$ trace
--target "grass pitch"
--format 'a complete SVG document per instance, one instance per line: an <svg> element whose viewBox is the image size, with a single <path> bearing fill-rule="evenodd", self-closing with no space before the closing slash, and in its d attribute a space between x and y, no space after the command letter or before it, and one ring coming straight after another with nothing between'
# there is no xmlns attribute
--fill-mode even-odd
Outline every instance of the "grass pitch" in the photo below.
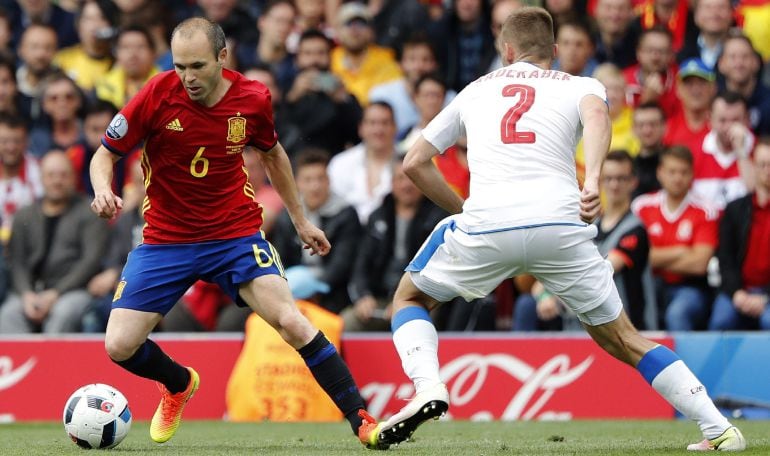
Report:
<svg viewBox="0 0 770 456"><path fill-rule="evenodd" d="M686 454L685 445L700 440L700 435L694 423L682 421L584 421L558 422L498 422L476 423L460 421L442 421L426 423L415 433L414 440L390 449L392 455L434 456L467 455L623 455L627 454L650 455ZM149 422L134 422L127 438L117 447L108 451L114 455L247 455L319 455L386 454L369 452L360 445L350 432L347 424L292 424L270 423L237 424L218 421L184 421L175 438L160 446L149 439ZM83 450L74 445L65 434L61 422L0 424L0 456L96 454L100 450ZM737 422L748 442L750 448L743 454L770 455L770 422L764 421Z"/></svg>

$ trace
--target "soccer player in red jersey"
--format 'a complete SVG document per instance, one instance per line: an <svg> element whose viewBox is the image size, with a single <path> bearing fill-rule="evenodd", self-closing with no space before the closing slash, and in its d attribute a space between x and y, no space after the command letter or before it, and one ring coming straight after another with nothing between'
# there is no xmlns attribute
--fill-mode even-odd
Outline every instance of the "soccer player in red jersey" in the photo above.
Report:
<svg viewBox="0 0 770 456"><path fill-rule="evenodd" d="M364 403L348 369L333 344L296 309L277 252L261 235L261 207L253 201L254 192L243 164L242 151L248 146L258 149L269 177L283 200L300 238L312 254L326 255L331 247L323 232L307 220L299 202L289 160L275 133L269 91L261 84L222 68L227 56L224 33L218 25L203 18L193 18L180 23L172 34L171 47L175 69L156 76L115 116L91 162L90 171L95 194L91 209L102 218L113 218L122 207L122 200L111 191L113 163L144 140L142 163L147 194L143 207L146 222L143 243L131 252L118 285L106 331L105 349L112 360L131 373L158 381L163 397L152 420L150 432L153 441L166 442L178 428L184 406L198 388L198 373L173 361L147 336L180 297L198 279L216 283L241 305L248 305L280 333L283 338L300 353L316 379L350 422L355 434L368 435L377 424L364 410Z"/></svg>

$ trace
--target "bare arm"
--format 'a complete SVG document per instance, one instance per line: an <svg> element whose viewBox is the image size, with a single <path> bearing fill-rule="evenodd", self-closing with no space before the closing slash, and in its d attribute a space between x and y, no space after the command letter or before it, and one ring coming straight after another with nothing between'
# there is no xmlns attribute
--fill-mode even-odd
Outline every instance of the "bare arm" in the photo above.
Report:
<svg viewBox="0 0 770 456"><path fill-rule="evenodd" d="M416 185L428 198L451 214L461 213L464 201L447 184L443 176L431 159L440 152L431 144L420 135L417 141L409 150L404 160L403 168L405 172Z"/></svg>
<svg viewBox="0 0 770 456"><path fill-rule="evenodd" d="M616 252L612 251L608 253L607 258L610 262L613 268L613 272L616 273L620 272L626 268L626 263L624 257Z"/></svg>
<svg viewBox="0 0 770 456"><path fill-rule="evenodd" d="M261 159L271 183L282 199L289 215L305 248L311 250L313 254L326 255L331 247L323 232L307 220L300 202L289 158L279 142L273 148L260 154Z"/></svg>
<svg viewBox="0 0 770 456"><path fill-rule="evenodd" d="M115 195L112 191L112 187L113 169L114 165L121 157L111 152L102 145L97 150L91 160L90 167L90 176L94 192L94 199L91 205L92 211L101 217L109 219L114 218L123 206L123 202L121 198Z"/></svg>
<svg viewBox="0 0 770 456"><path fill-rule="evenodd" d="M608 151L611 138L611 124L606 103L596 95L587 95L580 102L579 108L584 127L583 132L585 167L585 179L581 199L581 219L587 223L592 222L598 215L600 211L599 184L599 179L602 163Z"/></svg>
<svg viewBox="0 0 770 456"><path fill-rule="evenodd" d="M706 275L708 263L714 253L714 249L711 245L700 244L688 249L686 254L678 256L667 268L669 271L680 274L695 275Z"/></svg>
<svg viewBox="0 0 770 456"><path fill-rule="evenodd" d="M682 246L673 246L671 247L654 247L650 249L650 265L654 268L659 268L668 269L670 266L678 257L686 255L689 253L689 248Z"/></svg>

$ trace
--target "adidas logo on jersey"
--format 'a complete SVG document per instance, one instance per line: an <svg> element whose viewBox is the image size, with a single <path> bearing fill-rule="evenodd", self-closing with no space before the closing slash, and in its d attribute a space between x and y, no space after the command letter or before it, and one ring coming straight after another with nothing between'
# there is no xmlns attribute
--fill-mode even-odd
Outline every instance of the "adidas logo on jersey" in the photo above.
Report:
<svg viewBox="0 0 770 456"><path fill-rule="evenodd" d="M178 118L175 118L174 120L170 122L166 125L166 129L182 132L184 130Z"/></svg>

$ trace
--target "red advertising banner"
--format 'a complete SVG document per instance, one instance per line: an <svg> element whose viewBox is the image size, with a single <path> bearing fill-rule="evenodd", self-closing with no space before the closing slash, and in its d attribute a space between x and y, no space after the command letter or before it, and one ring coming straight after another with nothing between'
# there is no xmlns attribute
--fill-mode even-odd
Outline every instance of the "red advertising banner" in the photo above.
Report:
<svg viewBox="0 0 770 456"><path fill-rule="evenodd" d="M450 416L455 419L488 420L545 420L581 418L672 418L675 411L644 380L638 372L608 355L588 337L533 338L472 336L441 338L439 347L440 373L450 392ZM399 410L414 393L412 385L402 371L400 361L389 337L362 337L346 337L343 341L343 352L372 414L384 419ZM656 341L672 348L672 338L660 338Z"/></svg>
<svg viewBox="0 0 770 456"><path fill-rule="evenodd" d="M440 347L441 374L450 391L450 416L456 419L489 420L493 419L516 420L591 418L673 418L673 409L654 392L635 370L613 359L586 337L522 337L492 334L484 335L442 336ZM25 338L0 338L0 421L60 420L66 399L75 389L89 383L107 383L125 393L135 419L150 419L160 397L154 382L127 373L108 359L100 337ZM153 338L179 363L194 366L201 376L201 388L185 410L186 419L221 419L225 413L225 390L231 371L242 345L241 336L196 335L192 337L164 336ZM349 336L343 338L342 351L373 415L384 418L397 411L413 393L411 382L405 376L389 335ZM656 340L670 347L674 344L670 337Z"/></svg>
<svg viewBox="0 0 770 456"><path fill-rule="evenodd" d="M110 360L105 352L103 338L80 338L44 339L30 338L0 339L0 421L61 420L66 399L78 388L88 383L106 383L116 388L126 396L135 419L150 419L157 406L160 396L155 382L129 374ZM219 338L199 338L169 340L162 338L153 338L167 353L180 363L194 367L201 376L201 388L185 410L185 418L202 419L221 419L225 412L225 394L226 384L242 343L241 337Z"/></svg>

